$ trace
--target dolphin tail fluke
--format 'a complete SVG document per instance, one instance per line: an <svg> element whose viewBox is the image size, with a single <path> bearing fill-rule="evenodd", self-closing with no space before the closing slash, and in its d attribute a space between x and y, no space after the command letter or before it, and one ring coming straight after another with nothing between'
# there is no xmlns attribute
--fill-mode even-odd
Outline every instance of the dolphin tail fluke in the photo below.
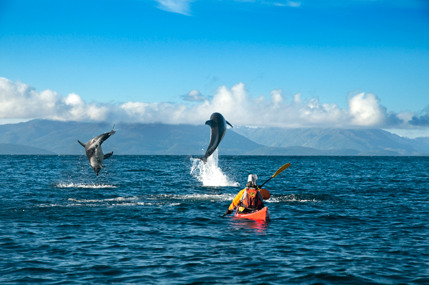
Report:
<svg viewBox="0 0 429 285"><path fill-rule="evenodd" d="M79 144L81 144L84 148L85 146L85 144L84 144L78 140Z"/></svg>
<svg viewBox="0 0 429 285"><path fill-rule="evenodd" d="M112 129L109 133L109 135L112 135L116 133L115 129L114 131L115 124Z"/></svg>
<svg viewBox="0 0 429 285"><path fill-rule="evenodd" d="M231 126L232 129L233 127L227 120L226 123L230 126Z"/></svg>
<svg viewBox="0 0 429 285"><path fill-rule="evenodd" d="M112 156L113 155L113 151L104 155L104 159L106 159Z"/></svg>
<svg viewBox="0 0 429 285"><path fill-rule="evenodd" d="M115 125L116 124L114 124L111 131L110 130L110 135L112 135L116 133L115 129L114 131Z"/></svg>

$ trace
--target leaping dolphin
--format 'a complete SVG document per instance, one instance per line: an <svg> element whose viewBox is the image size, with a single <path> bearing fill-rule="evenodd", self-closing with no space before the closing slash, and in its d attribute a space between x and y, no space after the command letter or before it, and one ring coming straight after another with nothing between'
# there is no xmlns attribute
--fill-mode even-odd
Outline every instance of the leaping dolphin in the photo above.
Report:
<svg viewBox="0 0 429 285"><path fill-rule="evenodd" d="M111 131L100 135L93 138L85 144L84 144L78 140L79 143L84 147L85 147L86 154L91 165L96 175L98 175L102 167L103 160L108 158L113 155L113 151L104 155L101 146L102 143L106 140L112 135L115 134L116 131L113 130L114 126Z"/></svg>
<svg viewBox="0 0 429 285"><path fill-rule="evenodd" d="M210 126L211 128L211 136L209 145L206 151L206 152L205 156L200 159L204 162L207 162L207 158L210 157L217 148L224 136L227 128L226 124L231 125L229 126L234 127L219 113L213 113L210 118L210 120L206 121L205 124Z"/></svg>

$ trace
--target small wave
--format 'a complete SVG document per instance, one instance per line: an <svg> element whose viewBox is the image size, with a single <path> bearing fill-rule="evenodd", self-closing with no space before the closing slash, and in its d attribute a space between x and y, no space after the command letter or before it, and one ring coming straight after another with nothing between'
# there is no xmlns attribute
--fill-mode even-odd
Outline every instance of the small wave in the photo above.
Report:
<svg viewBox="0 0 429 285"><path fill-rule="evenodd" d="M183 195L163 194L159 194L161 195L156 195L151 198L154 199L164 199L185 200L204 200L217 201L221 201L232 200L235 196L228 194L191 194Z"/></svg>
<svg viewBox="0 0 429 285"><path fill-rule="evenodd" d="M136 197L119 197L115 198L99 199L84 199L80 200L72 198L69 198L68 201L71 201L81 203L97 203L116 202L125 202L130 201L137 200L140 198Z"/></svg>
<svg viewBox="0 0 429 285"><path fill-rule="evenodd" d="M192 164L190 174L194 176L198 181L202 182L203 186L210 186L214 187L225 186L232 186L236 187L239 186L239 183L231 180L226 176L218 166L218 149L208 158L206 163L199 159L191 158Z"/></svg>
<svg viewBox="0 0 429 285"><path fill-rule="evenodd" d="M60 207L65 207L82 206L84 205L79 203L63 204L59 204L56 203L52 204L42 204L37 207L43 208L47 208Z"/></svg>
<svg viewBox="0 0 429 285"><path fill-rule="evenodd" d="M62 204L43 204L39 205L40 208L65 207L95 207L106 206L110 207L115 206L120 206L124 207L129 206L144 206L153 205L152 203L140 202L135 202L115 203L103 203L91 202L91 200L87 200L90 202L77 202L75 199L74 201L69 199L72 203Z"/></svg>
<svg viewBox="0 0 429 285"><path fill-rule="evenodd" d="M317 199L315 198L317 197L309 197L308 195L304 196L291 194L292 195L276 196L275 197L271 196L269 200L266 200L266 202L271 203L293 202L299 202L303 203L310 202L321 202L321 200Z"/></svg>
<svg viewBox="0 0 429 285"><path fill-rule="evenodd" d="M110 204L110 206L130 206L145 205L145 203L143 202L129 203L129 202L127 203L119 203L113 204L115 203Z"/></svg>
<svg viewBox="0 0 429 285"><path fill-rule="evenodd" d="M59 183L55 185L55 187L60 188L94 188L92 189L99 188L118 188L114 185L108 184L97 184L91 183L87 184L83 183L75 183L72 182L68 183Z"/></svg>

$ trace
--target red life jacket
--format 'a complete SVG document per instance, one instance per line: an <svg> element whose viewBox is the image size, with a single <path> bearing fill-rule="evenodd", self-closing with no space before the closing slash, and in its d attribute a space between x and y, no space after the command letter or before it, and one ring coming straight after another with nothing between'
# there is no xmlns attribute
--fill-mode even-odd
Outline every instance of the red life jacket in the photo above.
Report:
<svg viewBox="0 0 429 285"><path fill-rule="evenodd" d="M263 208L264 206L261 195L257 189L253 188L246 188L246 190L239 204L239 206L244 207L247 209L252 210L258 210Z"/></svg>

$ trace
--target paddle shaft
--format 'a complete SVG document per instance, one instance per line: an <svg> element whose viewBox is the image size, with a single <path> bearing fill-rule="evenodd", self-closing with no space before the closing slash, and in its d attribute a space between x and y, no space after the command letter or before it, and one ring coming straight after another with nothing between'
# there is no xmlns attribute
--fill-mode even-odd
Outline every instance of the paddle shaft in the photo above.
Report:
<svg viewBox="0 0 429 285"><path fill-rule="evenodd" d="M258 188L262 188L266 183L270 181L273 177L270 177L269 179L265 181L262 185L258 186Z"/></svg>
<svg viewBox="0 0 429 285"><path fill-rule="evenodd" d="M280 174L282 172L290 166L290 163L288 163L284 165L278 169L274 175L270 177L267 181L265 181L262 185L258 186L260 188L268 182L273 178Z"/></svg>

